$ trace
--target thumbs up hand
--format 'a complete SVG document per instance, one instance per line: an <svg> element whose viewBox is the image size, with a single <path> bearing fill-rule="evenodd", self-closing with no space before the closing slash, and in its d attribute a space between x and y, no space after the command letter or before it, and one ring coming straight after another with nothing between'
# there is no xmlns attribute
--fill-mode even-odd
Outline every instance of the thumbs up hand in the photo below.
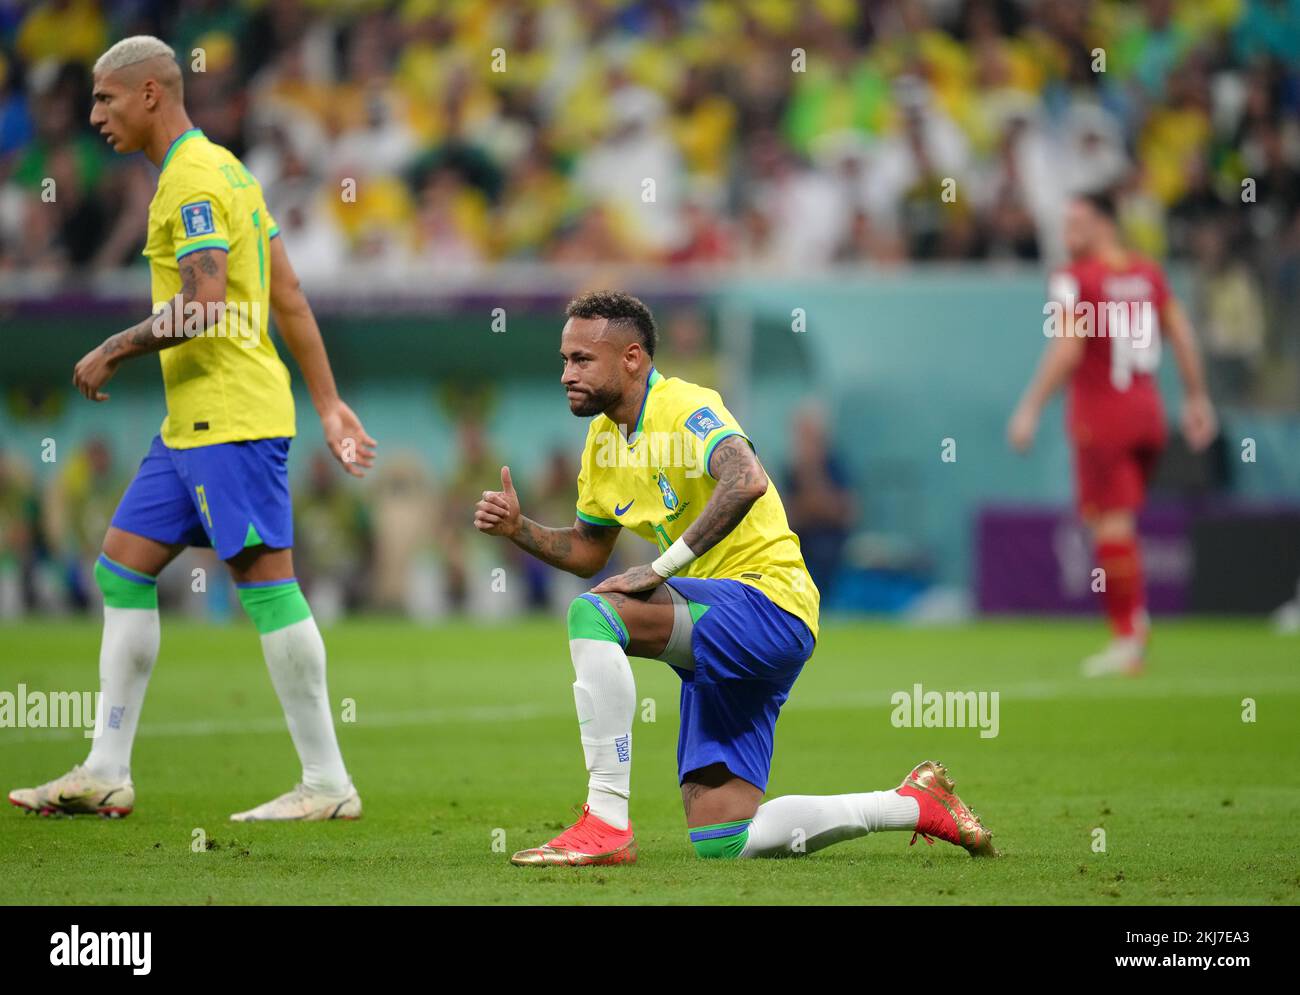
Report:
<svg viewBox="0 0 1300 995"><path fill-rule="evenodd" d="M474 523L476 528L485 534L507 537L513 536L520 528L522 519L518 497L513 485L508 465L501 468L502 491L484 491L482 499L476 505Z"/></svg>

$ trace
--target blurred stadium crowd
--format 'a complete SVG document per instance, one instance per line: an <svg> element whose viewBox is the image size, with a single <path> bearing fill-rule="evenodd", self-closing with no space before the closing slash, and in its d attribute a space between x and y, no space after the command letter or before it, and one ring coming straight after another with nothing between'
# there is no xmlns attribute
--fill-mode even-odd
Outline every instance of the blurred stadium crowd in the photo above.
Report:
<svg viewBox="0 0 1300 995"><path fill-rule="evenodd" d="M1248 396L1271 350L1294 350L1277 317L1296 304L1300 248L1300 0L814 0L805 4L774 0L408 0L404 2L67 0L0 1L0 268L26 270L137 265L153 181L148 163L116 160L87 124L90 65L112 39L143 30L168 38L189 68L186 99L197 126L242 157L260 179L306 279L373 264L456 273L502 260L614 261L814 267L838 262L883 266L909 260L1033 260L1058 257L1060 204L1073 190L1117 189L1129 238L1151 256L1193 259L1203 272L1200 324L1209 351L1230 361L1222 389ZM57 210L39 198L44 177L59 181ZM654 179L653 202L643 201L644 179Z"/></svg>
<svg viewBox="0 0 1300 995"><path fill-rule="evenodd" d="M1059 259L1061 204L1073 191L1116 190L1124 229L1135 248L1195 267L1193 310L1218 402L1294 407L1300 344L1300 0L578 0L353 0L180 0L0 0L0 278L77 279L89 271L138 266L155 172L141 157L117 158L88 127L90 66L114 39L143 31L169 40L186 68L187 104L197 126L241 157L260 180L306 284L363 277L369 268L457 275L508 261L767 267L802 272L838 265L866 270L926 261L1051 262ZM0 468L0 523L59 550L64 543L96 545L127 468L94 443L45 495ZM377 490L360 506L316 467L299 493L305 570L315 521L353 537L320 552L384 573L384 522L409 520ZM568 515L573 474L558 462L538 490L563 492ZM439 581L457 602L454 536ZM431 487L416 466L394 495ZM455 481L424 495L444 507ZM57 181L56 200L41 197L46 178Z"/></svg>

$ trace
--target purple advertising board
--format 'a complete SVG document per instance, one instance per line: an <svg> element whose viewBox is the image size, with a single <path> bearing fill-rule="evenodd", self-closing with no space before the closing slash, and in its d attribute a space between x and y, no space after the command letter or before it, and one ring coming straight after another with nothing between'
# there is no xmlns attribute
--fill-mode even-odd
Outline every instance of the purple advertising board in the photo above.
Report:
<svg viewBox="0 0 1300 995"><path fill-rule="evenodd" d="M1093 571L1098 565L1085 528L1072 510L1035 507L993 507L982 510L977 517L976 556L977 603L980 611L987 614L1024 613L1063 614L1099 611L1098 594L1093 591ZM1153 614L1186 612L1194 568L1191 531L1192 514L1184 504L1150 504L1139 516L1140 548L1145 576L1148 607Z"/></svg>

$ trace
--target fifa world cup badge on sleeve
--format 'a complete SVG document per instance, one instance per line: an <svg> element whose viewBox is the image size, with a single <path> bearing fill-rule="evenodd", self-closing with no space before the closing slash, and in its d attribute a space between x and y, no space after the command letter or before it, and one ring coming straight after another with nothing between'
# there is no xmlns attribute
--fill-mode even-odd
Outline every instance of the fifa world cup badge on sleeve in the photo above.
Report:
<svg viewBox="0 0 1300 995"><path fill-rule="evenodd" d="M701 439L705 439L712 431L722 427L723 421L708 407L703 407L694 412L685 423L688 430Z"/></svg>
<svg viewBox="0 0 1300 995"><path fill-rule="evenodd" d="M213 219L211 202L206 200L184 205L181 209L182 217L187 238L210 234L215 230Z"/></svg>

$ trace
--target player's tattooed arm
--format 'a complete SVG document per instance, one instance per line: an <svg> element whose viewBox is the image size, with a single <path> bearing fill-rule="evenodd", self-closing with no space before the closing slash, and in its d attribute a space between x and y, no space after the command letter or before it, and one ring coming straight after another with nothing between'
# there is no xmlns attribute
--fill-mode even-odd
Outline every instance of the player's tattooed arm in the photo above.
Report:
<svg viewBox="0 0 1300 995"><path fill-rule="evenodd" d="M547 528L525 517L521 517L519 530L511 536L512 541L522 549L551 565L583 577L590 577L599 571L608 560L619 531L616 527L597 526L579 519L569 528Z"/></svg>
<svg viewBox="0 0 1300 995"><path fill-rule="evenodd" d="M683 534L682 539L696 557L704 555L736 527L756 501L766 493L769 483L767 476L746 440L736 435L725 439L716 446L710 459L709 470L719 483L699 517ZM665 578L650 564L642 564L631 568L618 576L608 578L592 589L597 593L620 592L635 594L652 590L665 582Z"/></svg>
<svg viewBox="0 0 1300 995"><path fill-rule="evenodd" d="M109 396L99 390L113 375L122 360L180 345L219 320L225 309L226 271L226 253L205 248L187 255L178 262L183 289L173 300L158 308L149 317L110 337L80 360L74 369L73 384L90 400L103 401Z"/></svg>
<svg viewBox="0 0 1300 995"><path fill-rule="evenodd" d="M181 344L220 320L225 308L226 272L226 253L219 250L204 249L184 255L178 264L182 285L181 293L165 306L156 309L155 314L107 340L101 348L108 355L128 356L160 351Z"/></svg>
<svg viewBox="0 0 1300 995"><path fill-rule="evenodd" d="M682 536L696 557L702 556L733 531L753 506L767 491L770 481L748 442L740 436L730 436L716 446L710 460L709 472L717 479L717 486L701 514Z"/></svg>
<svg viewBox="0 0 1300 995"><path fill-rule="evenodd" d="M554 529L543 526L525 517L520 520L520 527L510 538L523 550L554 566L564 567L572 554L573 543L572 538L573 529Z"/></svg>
<svg viewBox="0 0 1300 995"><path fill-rule="evenodd" d="M611 554L620 531L620 527L603 527L577 519L572 527L556 529L546 527L522 515L508 466L501 468L502 491L485 491L475 509L474 525L483 533L508 538L526 552L551 565L583 577L590 577L603 568Z"/></svg>

